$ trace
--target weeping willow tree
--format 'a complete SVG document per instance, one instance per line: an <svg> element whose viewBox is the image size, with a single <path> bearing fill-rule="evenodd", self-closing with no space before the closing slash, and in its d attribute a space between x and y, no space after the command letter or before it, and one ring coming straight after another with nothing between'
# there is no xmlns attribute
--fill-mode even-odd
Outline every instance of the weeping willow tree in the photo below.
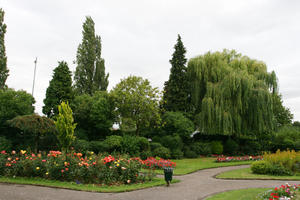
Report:
<svg viewBox="0 0 300 200"><path fill-rule="evenodd" d="M216 134L238 136L257 136L265 132L273 129L274 116L272 106L272 96L277 93L277 79L274 72L268 73L265 63L238 54L234 51L225 50L221 52L210 53L190 59L188 66L188 75L191 82L191 98L195 113L195 120L201 134Z"/></svg>

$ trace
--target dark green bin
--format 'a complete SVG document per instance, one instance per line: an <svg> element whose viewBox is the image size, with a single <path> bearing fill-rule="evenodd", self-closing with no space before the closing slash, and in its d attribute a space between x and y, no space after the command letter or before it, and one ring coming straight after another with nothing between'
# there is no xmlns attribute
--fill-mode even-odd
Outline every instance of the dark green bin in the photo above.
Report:
<svg viewBox="0 0 300 200"><path fill-rule="evenodd" d="M167 186L169 186L171 181L172 181L173 172L173 168L167 167L168 168L164 168L164 177L167 184Z"/></svg>

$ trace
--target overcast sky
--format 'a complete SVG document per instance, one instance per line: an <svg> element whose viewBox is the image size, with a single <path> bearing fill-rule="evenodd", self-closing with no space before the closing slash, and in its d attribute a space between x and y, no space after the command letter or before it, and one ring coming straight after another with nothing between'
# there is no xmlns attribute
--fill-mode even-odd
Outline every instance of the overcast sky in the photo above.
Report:
<svg viewBox="0 0 300 200"><path fill-rule="evenodd" d="M187 50L187 59L211 51L220 51L226 48L235 50L254 59L264 61L268 67L268 71L275 71L279 81L279 91L283 95L284 105L288 107L294 115L294 120L300 121L300 27L300 1L296 0L225 0L134 0L83 0L0 0L0 5L5 11L5 22L7 26L7 32L5 38L6 51L10 73L7 83L9 87L26 90L31 93L32 87L35 56L38 57L36 82L34 96L36 100L36 112L42 114L43 99L54 69L59 61L64 60L68 62L71 71L75 71L74 62L78 45L82 38L82 25L86 16L91 16L95 23L96 33L102 37L102 56L105 60L106 71L110 73L109 82L109 90L122 78L132 75L141 76L150 80L153 86L163 89L163 83L168 79L171 67L169 63L178 34L182 35L182 40Z"/></svg>

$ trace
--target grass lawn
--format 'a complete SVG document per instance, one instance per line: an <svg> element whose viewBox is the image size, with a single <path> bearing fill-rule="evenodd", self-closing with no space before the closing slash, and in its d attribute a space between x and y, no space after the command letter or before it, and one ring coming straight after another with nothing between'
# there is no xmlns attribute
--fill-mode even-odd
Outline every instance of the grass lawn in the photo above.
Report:
<svg viewBox="0 0 300 200"><path fill-rule="evenodd" d="M257 199L258 196L266 191L270 190L272 188L252 188L248 189L234 190L231 191L220 193L217 194L207 198L205 200L243 200L253 200Z"/></svg>
<svg viewBox="0 0 300 200"><path fill-rule="evenodd" d="M243 161L231 162L227 162L219 163L215 162L216 158L212 158L210 157L208 158L200 158L190 159L172 160L172 161L176 162L176 167L174 170L174 175L183 175L191 173L202 169L214 168L221 167L230 166L241 165L250 164L254 161ZM159 174L163 174L163 171L161 170L156 170L156 173ZM148 170L142 170L145 172Z"/></svg>
<svg viewBox="0 0 300 200"><path fill-rule="evenodd" d="M26 178L20 177L12 178L4 177L0 177L0 182L5 183L23 184L30 185L46 186L49 187L60 188L76 190L84 191L99 192L114 192L112 193L130 191L147 188L157 186L164 185L166 184L164 180L164 179L159 178L155 178L154 180L150 182L126 185L104 186L100 185L88 184L77 184L74 182L63 182L59 181L49 180L38 178ZM172 180L172 184L180 181L175 179L176 180Z"/></svg>
<svg viewBox="0 0 300 200"><path fill-rule="evenodd" d="M254 174L252 173L250 168L242 168L244 169L239 169L226 172L224 172L216 176L217 178L228 179L270 179L287 180L300 180L300 176L278 176L266 175Z"/></svg>

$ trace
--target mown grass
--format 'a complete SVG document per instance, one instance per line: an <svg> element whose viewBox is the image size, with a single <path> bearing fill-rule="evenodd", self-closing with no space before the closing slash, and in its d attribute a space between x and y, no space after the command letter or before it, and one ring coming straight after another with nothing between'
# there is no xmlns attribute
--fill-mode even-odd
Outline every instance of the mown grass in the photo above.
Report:
<svg viewBox="0 0 300 200"><path fill-rule="evenodd" d="M299 175L295 176L282 176L266 175L256 174L252 173L251 169L249 168L244 168L242 169L233 170L225 172L224 172L216 176L216 178L229 179L260 179L265 180L269 179L280 180L300 180L300 176Z"/></svg>
<svg viewBox="0 0 300 200"><path fill-rule="evenodd" d="M203 169L213 168L230 166L243 165L250 164L254 161L243 161L231 162L227 162L219 163L215 162L216 158L207 157L205 158L186 159L176 160L171 160L175 162L176 162L176 167L174 170L174 175L183 175L187 174ZM161 170L156 170L155 172L158 174L163 174L163 171ZM148 170L143 170L143 172L146 172Z"/></svg>
<svg viewBox="0 0 300 200"><path fill-rule="evenodd" d="M248 188L250 189L245 189L235 190L219 193L215 195L209 197L204 200L251 200L260 199L257 197L263 193L271 189L272 188Z"/></svg>
<svg viewBox="0 0 300 200"><path fill-rule="evenodd" d="M48 180L40 178L32 178L18 177L14 178L4 177L0 177L0 182L5 183L22 184L31 185L44 186L58 188L76 190L83 191L98 192L113 193L124 192L142 189L151 187L164 185L166 184L164 180L160 178L156 178L152 181L146 182L145 183L129 184L115 185L109 186L105 185L87 184L77 184L74 182L65 182L52 180ZM175 179L171 182L174 183L178 182L180 181Z"/></svg>

